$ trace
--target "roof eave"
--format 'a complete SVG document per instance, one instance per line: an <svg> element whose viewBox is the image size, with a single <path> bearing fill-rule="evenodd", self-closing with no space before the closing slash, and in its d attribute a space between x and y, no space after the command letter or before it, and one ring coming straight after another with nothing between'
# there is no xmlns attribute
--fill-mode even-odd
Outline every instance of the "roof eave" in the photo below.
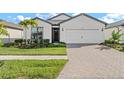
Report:
<svg viewBox="0 0 124 93"><path fill-rule="evenodd" d="M107 25L108 23L98 19L89 15L85 13L82 14L84 15L91 18L104 24Z"/></svg>
<svg viewBox="0 0 124 93"><path fill-rule="evenodd" d="M71 18L72 17L64 13L61 13L57 15L47 19L48 20L54 19L55 18L61 15L63 15L67 16Z"/></svg>
<svg viewBox="0 0 124 93"><path fill-rule="evenodd" d="M91 18L104 24L106 25L109 24L105 22L93 17L84 13L81 13L77 15L68 19L61 22L59 24L66 22L79 16L83 15Z"/></svg>
<svg viewBox="0 0 124 93"><path fill-rule="evenodd" d="M32 18L35 19L33 20L38 19L42 21L43 21L52 25L53 24L45 20L38 17Z"/></svg>

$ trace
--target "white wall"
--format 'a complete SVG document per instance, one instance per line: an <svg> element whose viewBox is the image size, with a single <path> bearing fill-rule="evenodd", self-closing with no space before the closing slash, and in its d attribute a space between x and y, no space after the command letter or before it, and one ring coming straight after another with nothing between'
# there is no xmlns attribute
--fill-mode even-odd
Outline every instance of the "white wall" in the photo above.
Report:
<svg viewBox="0 0 124 93"><path fill-rule="evenodd" d="M23 31L21 30L9 28L6 28L7 32L8 30L9 36L5 36L1 35L0 38L2 38L5 44L6 43L7 43L11 41L12 42L16 39L22 38L23 36Z"/></svg>
<svg viewBox="0 0 124 93"><path fill-rule="evenodd" d="M104 32L103 34L102 30L105 26L106 25L102 23L88 17L83 15L79 16L70 20L65 22L61 24L60 25L60 41L62 42L66 42L66 32L69 30L74 29L98 29L99 33L96 33L97 32L95 31L93 32L97 34L94 35L96 36L92 37L94 40L99 39L101 43L102 42L104 41ZM91 37L89 36L88 36L89 38ZM72 37L71 37L69 38L74 38ZM78 30L77 31L78 34ZM90 30L92 31L94 30Z"/></svg>
<svg viewBox="0 0 124 93"><path fill-rule="evenodd" d="M122 34L123 34L121 43L124 43L124 26L121 26L121 28Z"/></svg>
<svg viewBox="0 0 124 93"><path fill-rule="evenodd" d="M38 24L38 26L43 27L43 39L49 39L51 43L52 41L52 28L51 24L48 23L38 19L36 19Z"/></svg>

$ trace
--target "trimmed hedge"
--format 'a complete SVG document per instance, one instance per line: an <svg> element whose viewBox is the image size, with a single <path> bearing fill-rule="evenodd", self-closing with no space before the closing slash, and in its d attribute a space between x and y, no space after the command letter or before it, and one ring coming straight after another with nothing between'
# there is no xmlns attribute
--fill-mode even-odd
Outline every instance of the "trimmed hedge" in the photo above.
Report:
<svg viewBox="0 0 124 93"><path fill-rule="evenodd" d="M14 46L14 43L12 42L8 43L6 43L2 46L5 47L9 47Z"/></svg>

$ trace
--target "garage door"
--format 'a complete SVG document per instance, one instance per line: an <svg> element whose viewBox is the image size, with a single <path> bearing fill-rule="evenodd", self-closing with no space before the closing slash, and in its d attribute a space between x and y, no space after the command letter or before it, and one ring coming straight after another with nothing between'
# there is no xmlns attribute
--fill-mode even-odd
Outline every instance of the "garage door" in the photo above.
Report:
<svg viewBox="0 0 124 93"><path fill-rule="evenodd" d="M104 35L102 31L96 30L66 30L66 43L102 43L104 40Z"/></svg>

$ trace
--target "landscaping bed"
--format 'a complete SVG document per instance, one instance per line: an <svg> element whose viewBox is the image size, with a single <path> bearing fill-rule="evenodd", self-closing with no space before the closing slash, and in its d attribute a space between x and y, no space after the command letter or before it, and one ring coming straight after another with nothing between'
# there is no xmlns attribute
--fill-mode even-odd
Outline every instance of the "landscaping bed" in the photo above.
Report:
<svg viewBox="0 0 124 93"><path fill-rule="evenodd" d="M1 61L0 64L0 78L3 79L52 79L57 78L60 72L64 66L66 64L67 60L10 60L8 61Z"/></svg>
<svg viewBox="0 0 124 93"><path fill-rule="evenodd" d="M124 52L124 44L103 44L109 47L113 48L120 51Z"/></svg>

